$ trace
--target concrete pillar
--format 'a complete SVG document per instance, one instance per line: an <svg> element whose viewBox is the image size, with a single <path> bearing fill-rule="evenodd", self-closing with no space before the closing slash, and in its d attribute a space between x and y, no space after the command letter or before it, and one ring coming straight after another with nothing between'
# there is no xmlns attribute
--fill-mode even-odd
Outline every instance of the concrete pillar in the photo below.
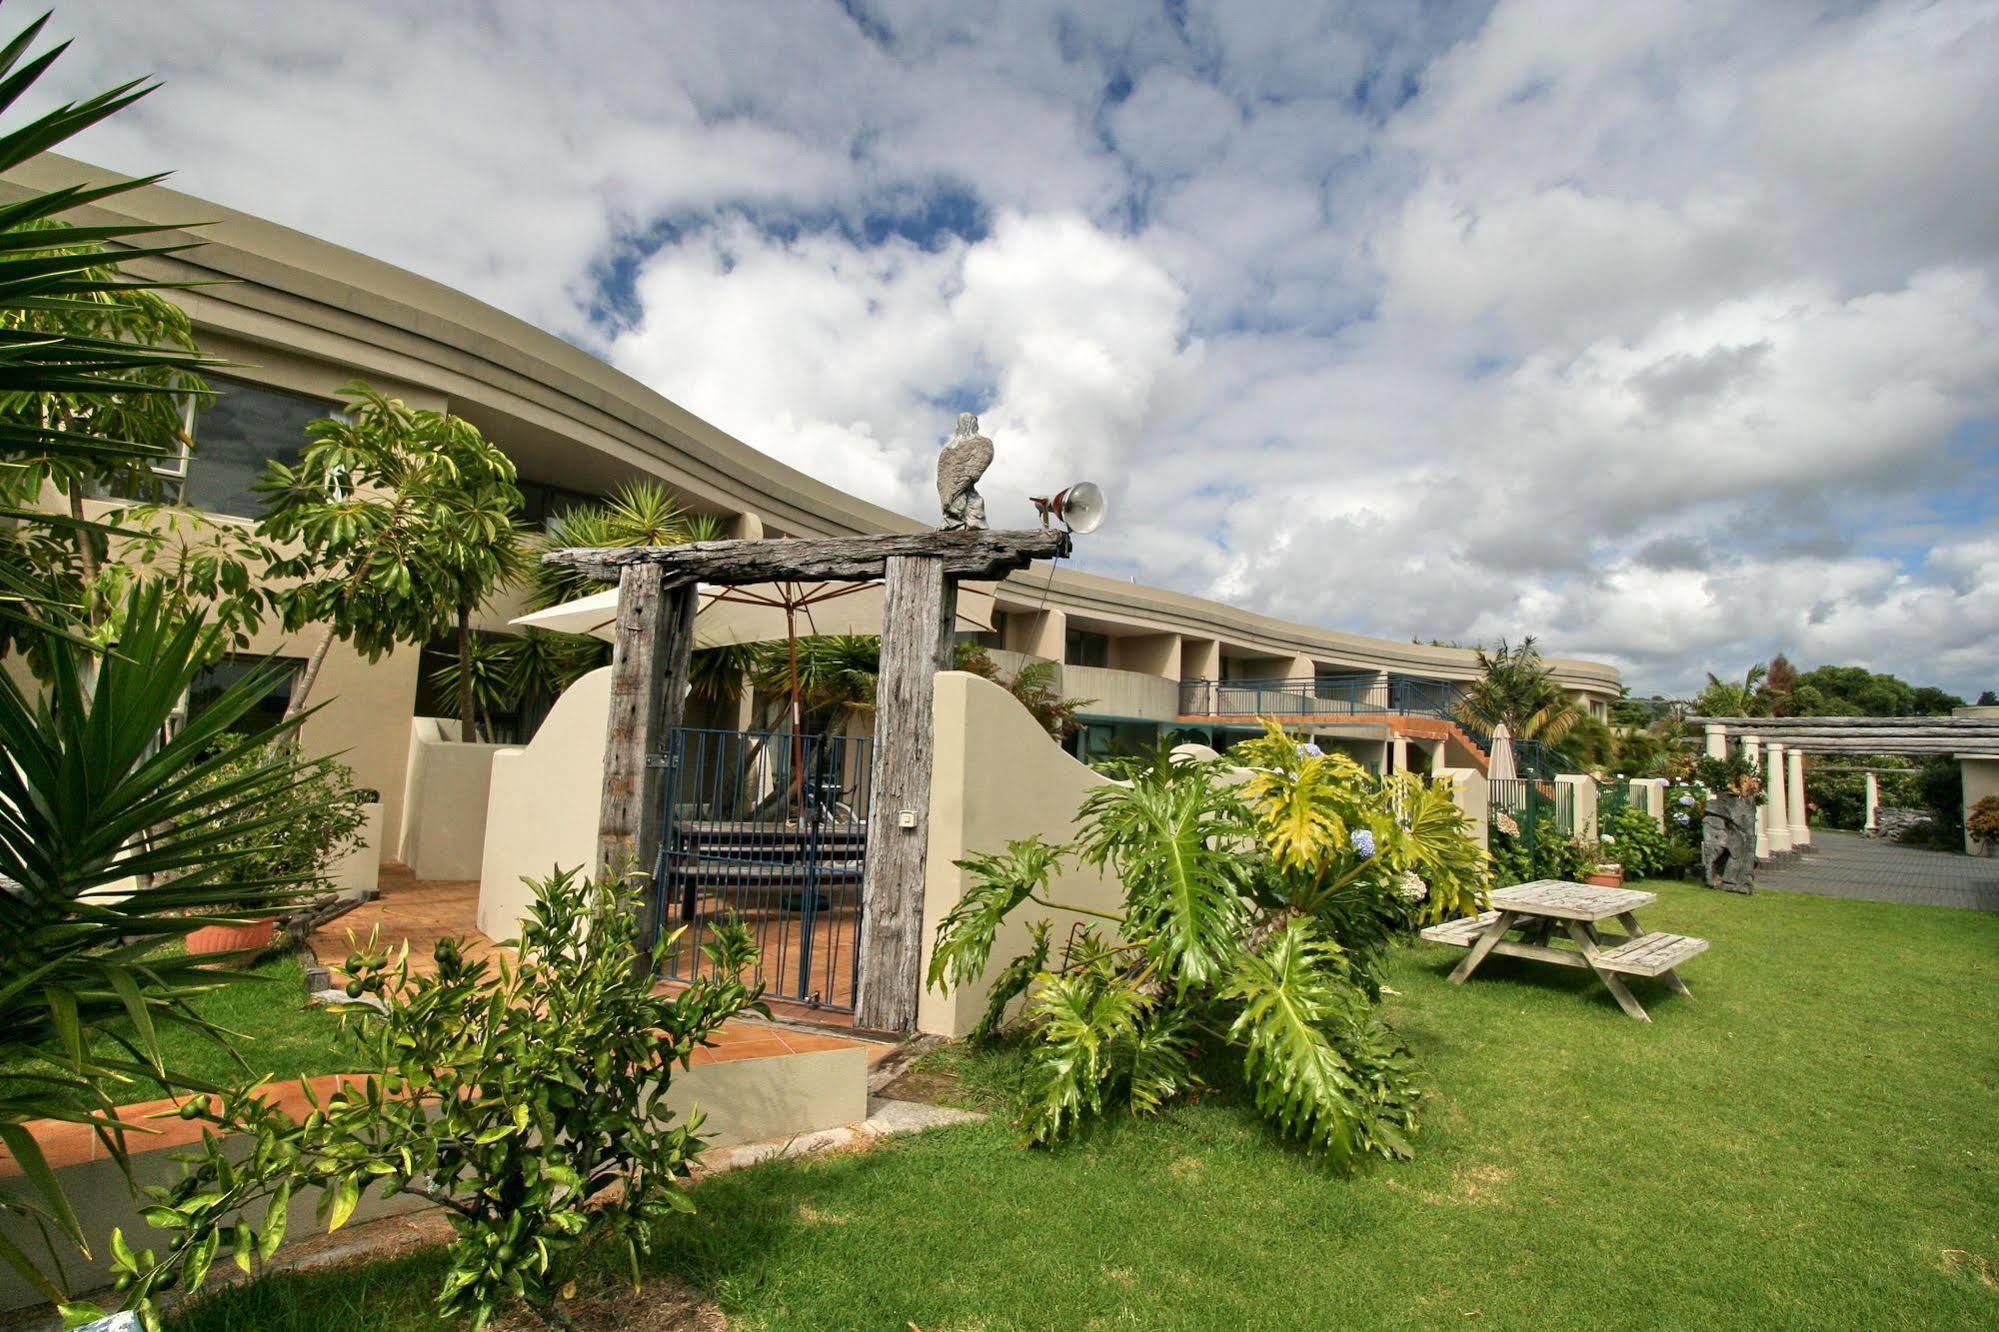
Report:
<svg viewBox="0 0 1999 1332"><path fill-rule="evenodd" d="M1629 784L1631 804L1647 812L1663 830L1666 816L1666 780L1662 778L1634 779Z"/></svg>
<svg viewBox="0 0 1999 1332"><path fill-rule="evenodd" d="M1754 857L1759 860L1767 858L1770 854L1767 813L1767 805L1759 808L1755 821L1756 831ZM1760 768L1760 756L1757 738L1751 735L1742 737L1741 746L1742 756L1754 771Z"/></svg>
<svg viewBox="0 0 1999 1332"><path fill-rule="evenodd" d="M1717 758L1725 758L1727 753L1727 733L1724 725L1709 723L1705 727L1706 756Z"/></svg>
<svg viewBox="0 0 1999 1332"><path fill-rule="evenodd" d="M1490 816L1489 783L1485 775L1474 769L1440 768L1435 775L1450 782L1454 801L1470 822L1473 834L1481 848L1489 847Z"/></svg>
<svg viewBox="0 0 1999 1332"><path fill-rule="evenodd" d="M1791 843L1794 850L1807 850L1811 842L1804 782L1803 753L1792 748L1787 755L1786 803L1790 822Z"/></svg>
<svg viewBox="0 0 1999 1332"><path fill-rule="evenodd" d="M1597 787L1594 779L1585 774L1557 774L1556 783L1570 789L1573 806L1573 831L1577 839L1590 844L1594 853L1600 852L1597 813Z"/></svg>
<svg viewBox="0 0 1999 1332"><path fill-rule="evenodd" d="M1402 734L1394 734L1389 741L1390 772L1395 773L1403 773L1409 771L1408 758L1408 741Z"/></svg>
<svg viewBox="0 0 1999 1332"><path fill-rule="evenodd" d="M1870 833L1877 831L1879 799L1877 775L1871 771L1864 774L1864 812L1863 829Z"/></svg>
<svg viewBox="0 0 1999 1332"><path fill-rule="evenodd" d="M1786 796L1786 746L1775 742L1767 744L1766 767L1766 790L1767 802L1764 807L1768 817L1768 845L1771 856L1788 854L1792 849L1788 803Z"/></svg>

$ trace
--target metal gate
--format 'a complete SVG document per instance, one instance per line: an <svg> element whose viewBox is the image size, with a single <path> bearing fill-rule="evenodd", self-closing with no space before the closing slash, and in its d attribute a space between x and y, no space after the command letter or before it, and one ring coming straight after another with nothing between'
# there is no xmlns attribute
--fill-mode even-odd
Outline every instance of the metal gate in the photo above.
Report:
<svg viewBox="0 0 1999 1332"><path fill-rule="evenodd" d="M766 997L846 1012L854 1009L873 743L868 737L718 730L674 728L664 762L663 824L658 874L662 934L685 927L664 961L668 980L694 980L709 967L700 950L715 919L736 916L752 928L759 946Z"/></svg>

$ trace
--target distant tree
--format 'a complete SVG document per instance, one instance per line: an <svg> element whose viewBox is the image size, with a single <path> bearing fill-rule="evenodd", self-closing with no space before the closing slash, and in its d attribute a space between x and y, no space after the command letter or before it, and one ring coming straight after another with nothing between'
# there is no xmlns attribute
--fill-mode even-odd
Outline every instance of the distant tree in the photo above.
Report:
<svg viewBox="0 0 1999 1332"><path fill-rule="evenodd" d="M1795 716L1794 694L1799 674L1785 655L1779 652L1769 663L1762 689L1770 716Z"/></svg>
<svg viewBox="0 0 1999 1332"><path fill-rule="evenodd" d="M1861 667L1828 665L1798 674L1794 697L1799 715L1824 716L1890 716L1947 714L1955 707L1964 705L1962 699L1934 687L1915 687L1891 674L1873 672Z"/></svg>
<svg viewBox="0 0 1999 1332"><path fill-rule="evenodd" d="M1966 706L1963 699L1937 687L1929 686L1918 686L1913 690L1914 712L1918 715L1948 715L1956 708Z"/></svg>
<svg viewBox="0 0 1999 1332"><path fill-rule="evenodd" d="M401 643L421 644L455 627L460 643L461 716L467 739L473 733L475 710L469 624L470 610L520 568L514 516L521 504L513 464L470 423L446 413L412 408L358 380L345 388L346 412L311 422L304 454L295 467L272 461L256 487L266 506L259 533L291 550L271 571L285 582L274 593L289 631L322 625L321 636L293 690L287 717L302 711L334 640L345 640L372 661Z"/></svg>
<svg viewBox="0 0 1999 1332"><path fill-rule="evenodd" d="M1981 692L1977 700L1977 706L1999 706L1999 694L1992 690L1988 689Z"/></svg>

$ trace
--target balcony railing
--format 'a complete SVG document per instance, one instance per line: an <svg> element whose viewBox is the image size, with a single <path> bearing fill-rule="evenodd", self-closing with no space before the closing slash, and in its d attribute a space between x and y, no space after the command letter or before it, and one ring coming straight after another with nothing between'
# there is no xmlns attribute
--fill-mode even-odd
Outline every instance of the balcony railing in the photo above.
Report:
<svg viewBox="0 0 1999 1332"><path fill-rule="evenodd" d="M1288 678L1223 680L1201 679L1181 681L1179 711L1182 717L1223 717L1336 718L1393 715L1430 717L1451 722L1485 753L1491 754L1492 735L1465 719L1460 706L1464 694L1456 683L1442 680L1367 674ZM1514 737L1511 742L1517 769L1523 776L1546 780L1572 766L1539 741Z"/></svg>
<svg viewBox="0 0 1999 1332"><path fill-rule="evenodd" d="M1180 712L1182 716L1342 716L1393 713L1451 717L1459 696L1457 686L1447 681L1401 678L1384 679L1372 674L1290 678L1222 680L1199 679L1181 681Z"/></svg>

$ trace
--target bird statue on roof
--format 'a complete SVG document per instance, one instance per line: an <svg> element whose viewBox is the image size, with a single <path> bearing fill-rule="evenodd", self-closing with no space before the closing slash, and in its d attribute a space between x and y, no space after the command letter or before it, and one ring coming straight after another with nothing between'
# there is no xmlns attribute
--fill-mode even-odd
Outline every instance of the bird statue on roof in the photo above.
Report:
<svg viewBox="0 0 1999 1332"><path fill-rule="evenodd" d="M942 530L984 530L988 527L983 500L975 486L994 459L993 441L979 432L978 417L971 413L962 413L958 418L956 432L940 452L937 469L937 487L944 518Z"/></svg>

